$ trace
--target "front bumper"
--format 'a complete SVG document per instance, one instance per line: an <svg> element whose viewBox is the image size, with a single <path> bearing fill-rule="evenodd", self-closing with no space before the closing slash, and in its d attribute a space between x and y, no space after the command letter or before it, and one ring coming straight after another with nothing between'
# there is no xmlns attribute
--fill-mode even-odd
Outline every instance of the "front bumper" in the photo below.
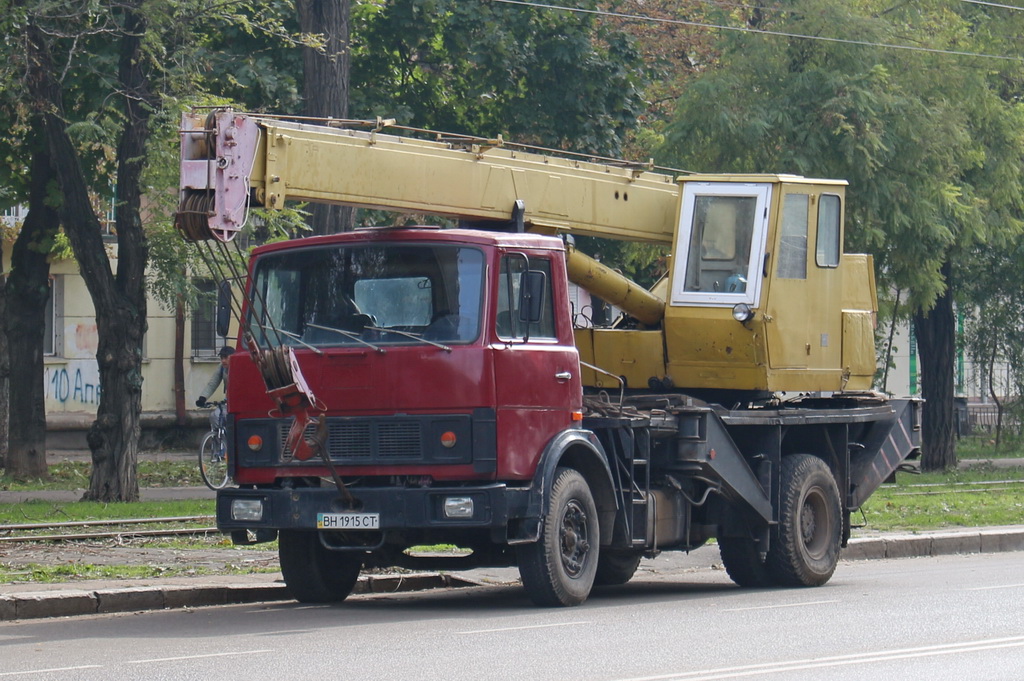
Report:
<svg viewBox="0 0 1024 681"><path fill-rule="evenodd" d="M281 489L224 489L217 492L217 526L222 531L316 530L318 513L334 513L355 510L361 513L378 513L380 518L380 531L384 533L406 530L444 530L489 529L496 537L504 535L511 522L527 518L530 501L530 488L512 488L503 483L491 483L486 485L474 486L413 488L382 487L378 488L351 488L352 495L357 501L356 508L350 508L334 487ZM463 518L448 518L444 512L445 500L453 497L473 499L473 515ZM241 519L236 511L241 504L251 512ZM252 508L260 508L259 520L253 518ZM236 504L236 499L248 503Z"/></svg>

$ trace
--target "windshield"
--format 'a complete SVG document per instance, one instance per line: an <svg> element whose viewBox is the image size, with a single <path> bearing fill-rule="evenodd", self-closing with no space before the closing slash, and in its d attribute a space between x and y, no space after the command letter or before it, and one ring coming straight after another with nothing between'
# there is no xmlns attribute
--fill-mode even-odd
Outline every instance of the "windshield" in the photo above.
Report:
<svg viewBox="0 0 1024 681"><path fill-rule="evenodd" d="M274 345L350 346L367 344L414 344L423 342L468 343L478 338L485 258L480 250L455 246L374 244L366 245L320 247L268 254L259 259L254 274L250 319L258 343Z"/></svg>

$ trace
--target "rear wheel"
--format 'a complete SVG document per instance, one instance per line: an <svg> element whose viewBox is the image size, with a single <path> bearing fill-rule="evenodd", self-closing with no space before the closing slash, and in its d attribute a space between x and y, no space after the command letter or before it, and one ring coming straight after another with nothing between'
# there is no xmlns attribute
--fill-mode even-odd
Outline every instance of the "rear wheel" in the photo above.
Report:
<svg viewBox="0 0 1024 681"><path fill-rule="evenodd" d="M729 577L739 586L747 588L757 588L771 586L772 578L761 556L756 542L750 537L721 536L717 539L723 564Z"/></svg>
<svg viewBox="0 0 1024 681"><path fill-rule="evenodd" d="M224 488L228 482L228 469L225 442L223 438L218 436L216 432L210 432L205 437L201 445L199 457L199 465L201 476L204 482L210 489L217 490Z"/></svg>
<svg viewBox="0 0 1024 681"><path fill-rule="evenodd" d="M352 592L362 566L362 556L359 552L329 550L323 546L316 531L281 530L279 538L279 558L283 577L288 589L296 600L306 603L326 603L342 601Z"/></svg>
<svg viewBox="0 0 1024 681"><path fill-rule="evenodd" d="M561 468L556 471L551 493L550 508L542 523L539 540L535 543L520 545L517 550L520 575L529 596L538 606L568 606L581 604L588 597L593 585L598 564L599 542L600 535L596 508L590 488L581 474L573 469Z"/></svg>
<svg viewBox="0 0 1024 681"><path fill-rule="evenodd" d="M818 457L803 454L784 457L782 463L782 484L779 523L773 538L766 565L775 582L782 585L797 586L816 586L824 584L830 579L837 565L840 551L842 527L842 511L838 489L833 475L827 464Z"/></svg>

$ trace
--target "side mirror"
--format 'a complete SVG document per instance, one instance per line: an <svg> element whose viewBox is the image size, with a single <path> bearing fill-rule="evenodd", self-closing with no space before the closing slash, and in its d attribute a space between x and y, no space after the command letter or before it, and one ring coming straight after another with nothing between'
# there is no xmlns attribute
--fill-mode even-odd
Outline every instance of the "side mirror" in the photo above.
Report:
<svg viewBox="0 0 1024 681"><path fill-rule="evenodd" d="M546 288L546 273L540 270L529 270L521 274L519 293L519 321L526 324L537 323L541 320L544 303L544 295Z"/></svg>
<svg viewBox="0 0 1024 681"><path fill-rule="evenodd" d="M232 291L230 281L224 280L218 284L217 291L216 324L216 332L219 337L227 337L230 329L231 314L232 308Z"/></svg>

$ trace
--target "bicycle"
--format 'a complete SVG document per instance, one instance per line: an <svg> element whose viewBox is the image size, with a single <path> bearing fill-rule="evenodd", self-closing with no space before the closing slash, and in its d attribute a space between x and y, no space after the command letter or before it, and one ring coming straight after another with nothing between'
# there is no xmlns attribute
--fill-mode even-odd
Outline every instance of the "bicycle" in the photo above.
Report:
<svg viewBox="0 0 1024 681"><path fill-rule="evenodd" d="M210 401L205 405L213 408L210 417L211 431L204 436L199 452L199 469L204 482L211 490L223 489L229 482L229 472L226 441L225 423L226 417L225 401Z"/></svg>

